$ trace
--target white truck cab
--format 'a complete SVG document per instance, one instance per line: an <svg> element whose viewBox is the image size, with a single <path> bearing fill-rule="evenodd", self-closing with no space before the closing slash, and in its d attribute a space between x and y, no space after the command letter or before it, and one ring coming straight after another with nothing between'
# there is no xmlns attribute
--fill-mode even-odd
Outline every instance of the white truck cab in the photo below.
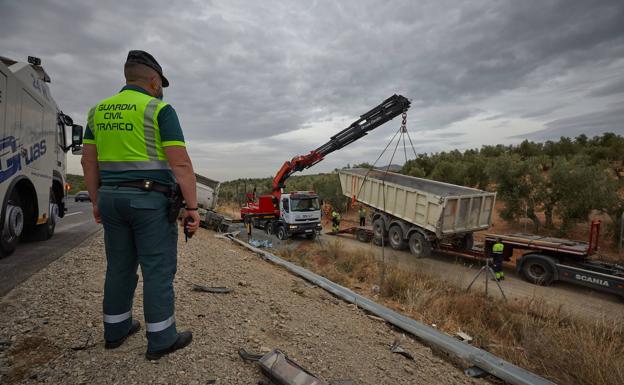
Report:
<svg viewBox="0 0 624 385"><path fill-rule="evenodd" d="M306 235L307 238L314 239L321 228L320 220L321 214L318 195L310 191L298 191L293 193L282 194L279 204L280 214L280 218L274 230L279 239L286 239L293 235Z"/></svg>
<svg viewBox="0 0 624 385"><path fill-rule="evenodd" d="M20 62L0 56L0 257L7 256L14 251L20 239L45 240L52 236L59 217L64 217L65 207L64 203L65 195L66 152L70 149L79 151L82 143L82 127L74 124L70 117L62 113L52 97L48 85L50 78L41 66L41 62L38 58L28 57L28 63ZM66 125L72 127L71 143L67 143Z"/></svg>

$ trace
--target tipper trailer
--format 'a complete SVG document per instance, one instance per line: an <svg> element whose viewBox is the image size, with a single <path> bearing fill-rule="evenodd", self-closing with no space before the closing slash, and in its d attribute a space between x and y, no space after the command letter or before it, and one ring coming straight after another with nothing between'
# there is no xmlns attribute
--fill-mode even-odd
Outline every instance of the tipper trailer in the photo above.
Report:
<svg viewBox="0 0 624 385"><path fill-rule="evenodd" d="M353 168L338 171L343 194L372 208L373 238L377 243L387 238L391 247L395 249L402 249L409 247L412 253L419 257L429 256L432 250L442 244L453 244L457 249L470 250L473 245L473 232L488 229L491 224L491 219L496 197L495 193L374 169Z"/></svg>
<svg viewBox="0 0 624 385"><path fill-rule="evenodd" d="M486 234L484 245L473 245L473 232L490 228L496 193L488 193L480 190L377 170L355 169L339 170L343 194L372 208L373 228L355 227L343 229L338 232L353 234L361 241L374 241L378 246L383 238L393 249L403 249L409 246L411 252L418 257L429 256L433 250L452 253L461 257L482 259L491 257L492 245L498 240L504 244L504 257L506 261L513 261L514 252L520 250L515 261L515 268L523 278L534 284L549 285L556 281L566 281L624 297L624 265L599 261L597 242L601 222L592 222L589 241L585 242L523 233L507 234Z"/></svg>

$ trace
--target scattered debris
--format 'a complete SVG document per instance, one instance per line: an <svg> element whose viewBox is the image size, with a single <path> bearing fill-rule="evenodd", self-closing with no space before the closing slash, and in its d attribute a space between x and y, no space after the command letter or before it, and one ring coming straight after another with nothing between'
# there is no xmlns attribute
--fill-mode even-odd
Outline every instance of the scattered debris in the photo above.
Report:
<svg viewBox="0 0 624 385"><path fill-rule="evenodd" d="M461 340L467 343L471 343L473 339L471 336L464 332L460 330L455 335Z"/></svg>
<svg viewBox="0 0 624 385"><path fill-rule="evenodd" d="M238 351L239 356L246 362L257 362L265 355L261 354L255 354L247 352L245 349L241 348Z"/></svg>
<svg viewBox="0 0 624 385"><path fill-rule="evenodd" d="M261 369L265 375L278 384L287 385L322 385L326 384L317 377L309 372L287 357L285 353L275 348L274 350L266 354L258 361Z"/></svg>
<svg viewBox="0 0 624 385"><path fill-rule="evenodd" d="M272 248L273 246L271 241L269 240L265 240L251 239L248 243L255 247L260 248Z"/></svg>
<svg viewBox="0 0 624 385"><path fill-rule="evenodd" d="M92 334L89 334L86 339L86 341L82 344L72 346L71 349L75 351L87 350L88 349L96 346L97 345L95 342L91 342L92 338Z"/></svg>
<svg viewBox="0 0 624 385"><path fill-rule="evenodd" d="M239 286L246 287L250 286L249 282L245 281L239 281L238 284Z"/></svg>
<svg viewBox="0 0 624 385"><path fill-rule="evenodd" d="M235 232L222 233L218 233L214 234L215 239L216 238L229 239L228 236L231 236L237 238L240 233L240 231L233 231Z"/></svg>
<svg viewBox="0 0 624 385"><path fill-rule="evenodd" d="M193 291L202 292L214 293L219 294L226 294L232 292L233 290L232 288L224 287L211 287L195 284L193 284Z"/></svg>
<svg viewBox="0 0 624 385"><path fill-rule="evenodd" d="M464 370L464 373L468 376L474 378L481 378L488 374L484 371L475 365Z"/></svg>
<svg viewBox="0 0 624 385"><path fill-rule="evenodd" d="M400 346L401 344L405 339L405 335L401 333L401 336L397 337L394 341L390 346L390 350L392 353L396 353L401 355L411 360L415 360L413 356L413 355L406 351Z"/></svg>
<svg viewBox="0 0 624 385"><path fill-rule="evenodd" d="M241 347L238 351L239 356L246 362L257 362L265 375L273 382L280 385L325 385L326 383L322 381L317 377L309 372L287 357L285 353L277 349L274 349L264 355L249 353ZM344 380L336 380L340 382L333 382L329 385L350 385ZM260 380L258 384L263 383Z"/></svg>
<svg viewBox="0 0 624 385"><path fill-rule="evenodd" d="M383 318L368 314L367 313L367 317L373 320L381 322L386 322Z"/></svg>

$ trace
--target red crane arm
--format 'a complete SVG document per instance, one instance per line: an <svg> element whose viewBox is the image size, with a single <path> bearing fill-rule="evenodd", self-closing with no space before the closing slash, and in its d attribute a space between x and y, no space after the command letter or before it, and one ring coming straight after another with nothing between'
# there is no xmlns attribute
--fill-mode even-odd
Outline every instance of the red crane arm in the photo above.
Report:
<svg viewBox="0 0 624 385"><path fill-rule="evenodd" d="M322 160L323 156L319 154L315 151L311 151L309 154L297 156L284 163L273 179L272 194L275 197L279 200L281 193L281 189L284 188L284 183L292 173L303 170L314 165Z"/></svg>

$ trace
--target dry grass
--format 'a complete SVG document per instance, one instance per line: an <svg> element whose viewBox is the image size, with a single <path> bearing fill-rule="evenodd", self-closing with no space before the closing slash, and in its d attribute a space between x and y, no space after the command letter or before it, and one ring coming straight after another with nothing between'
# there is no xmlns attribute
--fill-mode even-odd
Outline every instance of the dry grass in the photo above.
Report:
<svg viewBox="0 0 624 385"><path fill-rule="evenodd" d="M217 207L216 210L217 212L233 219L241 218L240 217L240 207L241 206L236 203L232 202L220 202Z"/></svg>
<svg viewBox="0 0 624 385"><path fill-rule="evenodd" d="M371 285L378 285L380 296L377 300L428 324L435 324L440 329L452 335L462 329L474 338L473 344L516 364L561 384L592 384L603 385L624 383L624 324L606 320L591 322L574 318L557 308L552 307L537 299L505 303L474 292L468 293L460 287L425 273L407 272L392 266L386 267L383 282L380 282L381 267L372 255L346 250L339 240L307 250L281 253L284 257L311 269L333 281L370 294Z"/></svg>

